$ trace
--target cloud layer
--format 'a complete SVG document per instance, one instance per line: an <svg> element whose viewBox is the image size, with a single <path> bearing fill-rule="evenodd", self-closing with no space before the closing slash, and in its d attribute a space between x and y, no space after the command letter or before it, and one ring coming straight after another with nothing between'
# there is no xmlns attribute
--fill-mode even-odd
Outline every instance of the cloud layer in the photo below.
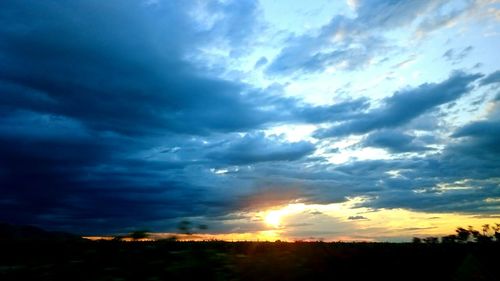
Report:
<svg viewBox="0 0 500 281"><path fill-rule="evenodd" d="M0 172L0 220L92 234L121 232L143 226L159 231L170 231L182 218L207 219L221 232L235 231L225 223L230 215L235 221L244 217L241 213L299 201L322 204L345 201L354 197L366 198L363 204L371 208L405 208L422 211L481 213L498 213L500 167L497 162L500 131L499 99L484 98L490 109L483 118L454 125L447 120L454 116L447 108L479 91L498 90L498 71L485 74L465 70L451 71L448 78L389 91L379 100L353 93L347 98L336 97L330 104L311 104L286 93L286 83L278 80L270 86L228 76L211 67L208 53L220 51L235 61L244 58L263 41L259 36L270 28L260 20L261 8L253 1L209 1L205 3L159 1L73 1L5 1L0 4ZM256 71L269 78L306 73L313 75L335 65L349 71L360 70L392 46L387 37L377 35L403 27L416 26L413 30L431 32L441 26L437 18L450 21L464 13L473 4L451 9L442 9L449 1L355 1L355 16L336 15L325 25L311 34L288 37L273 57L257 55ZM383 159L354 159L337 164L330 161L346 151L372 148L382 150L390 156ZM279 127L313 126L313 133L299 140L289 138L300 134L296 130L282 135L275 129ZM423 118L436 118L440 123L425 132L414 123ZM472 51L467 48L457 54L451 52L444 58L460 61ZM340 145L354 136L359 138L354 145ZM366 219L360 215L345 218L352 221Z"/></svg>

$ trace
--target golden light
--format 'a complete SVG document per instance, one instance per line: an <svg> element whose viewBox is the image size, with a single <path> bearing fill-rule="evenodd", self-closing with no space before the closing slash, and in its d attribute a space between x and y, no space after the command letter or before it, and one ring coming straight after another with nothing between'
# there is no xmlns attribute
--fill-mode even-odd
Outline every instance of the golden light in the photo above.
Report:
<svg viewBox="0 0 500 281"><path fill-rule="evenodd" d="M281 228L284 226L283 221L284 217L288 217L295 214L305 211L308 207L304 204L300 203L295 203L297 204L290 204L286 206L282 206L280 209L276 209L265 212L264 216L264 222L269 226L276 228Z"/></svg>
<svg viewBox="0 0 500 281"><path fill-rule="evenodd" d="M265 217L264 220L266 224L270 226L275 228L279 228L281 224L281 218L283 214L282 212L278 210L273 210L275 211L269 211Z"/></svg>
<svg viewBox="0 0 500 281"><path fill-rule="evenodd" d="M464 227L473 226L476 230L480 230L482 225L498 223L497 216L480 216L471 214L449 213L434 213L420 212L404 209L372 209L358 206L369 198L355 197L341 203L321 204L309 204L299 203L277 206L271 209L250 213L248 217L223 222L232 231L227 233L202 233L191 235L181 235L174 233L152 234L152 239L163 239L176 235L180 241L192 240L197 241L217 240L232 241L294 241L298 240L307 241L316 241L320 239L326 241L410 241L412 237L426 237L430 236L439 237L455 233L456 227ZM238 226L247 223L255 223L258 221L268 226L254 232L246 231L238 232ZM489 198L484 201L496 203L499 198ZM90 239L112 239L112 237L86 237ZM357 217L362 219L351 219Z"/></svg>
<svg viewBox="0 0 500 281"><path fill-rule="evenodd" d="M269 210L256 213L254 218L259 219L268 227L273 229L273 236L259 237L259 239L271 240L275 238L289 241L306 239L304 232L312 233L316 232L321 234L326 241L371 241L383 237L380 241L410 241L411 237L442 236L455 233L456 227L466 227L470 225L477 229L481 229L481 225L494 223L495 219L486 216L482 217L475 215L455 213L434 213L420 212L404 209L372 209L365 207L359 207L360 203L366 202L370 198L356 197L341 203L321 204L311 204L297 203L279 206ZM358 217L362 219L350 219ZM497 199L486 199L490 201Z"/></svg>

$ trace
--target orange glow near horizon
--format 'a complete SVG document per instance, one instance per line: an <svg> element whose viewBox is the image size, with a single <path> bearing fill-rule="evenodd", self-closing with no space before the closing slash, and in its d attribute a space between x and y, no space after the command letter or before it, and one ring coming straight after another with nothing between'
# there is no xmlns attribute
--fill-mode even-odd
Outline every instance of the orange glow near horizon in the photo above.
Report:
<svg viewBox="0 0 500 281"><path fill-rule="evenodd" d="M380 209L376 210L365 207L357 207L367 199L358 196L342 203L324 204L313 204L295 203L272 208L262 211L244 213L248 219L228 220L223 222L228 228L233 230L227 233L185 235L172 233L151 233L151 239L162 239L174 236L181 241L191 240L196 241L216 240L233 241L294 241L298 240L307 241L323 240L328 241L410 241L412 237L443 236L455 233L455 228L472 226L479 231L484 224L492 225L499 222L498 216L482 217L467 214L453 213L432 213L418 212L405 209ZM261 228L253 232L239 232L240 227L249 224L255 225L256 221ZM100 237L88 237L94 239Z"/></svg>
<svg viewBox="0 0 500 281"><path fill-rule="evenodd" d="M279 239L285 241L304 240L347 241L409 241L412 237L443 236L455 233L455 228L472 226L479 231L484 224L491 224L498 223L499 216L480 216L471 214L451 213L437 213L419 212L406 209L372 209L359 206L369 199L361 197L354 197L343 203L323 204L313 204L295 203L273 208L263 212L255 212L254 217L261 219L265 225L279 231Z"/></svg>

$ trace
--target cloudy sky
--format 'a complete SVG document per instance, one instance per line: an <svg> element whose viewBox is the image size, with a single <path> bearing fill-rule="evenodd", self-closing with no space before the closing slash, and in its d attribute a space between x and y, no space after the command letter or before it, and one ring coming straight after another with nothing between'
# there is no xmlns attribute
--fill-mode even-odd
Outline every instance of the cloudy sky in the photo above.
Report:
<svg viewBox="0 0 500 281"><path fill-rule="evenodd" d="M155 232L173 232L181 219L208 225L209 234L230 239L311 239L402 240L412 236L450 234L455 227L500 222L500 0L320 0L312 1L290 0L106 1L8 0L0 1L0 221L92 235L117 234L144 227Z"/></svg>

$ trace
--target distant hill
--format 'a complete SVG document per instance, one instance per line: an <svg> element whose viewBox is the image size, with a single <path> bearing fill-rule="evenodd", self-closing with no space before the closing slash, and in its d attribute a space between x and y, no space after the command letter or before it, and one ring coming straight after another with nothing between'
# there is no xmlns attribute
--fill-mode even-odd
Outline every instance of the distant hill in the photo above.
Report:
<svg viewBox="0 0 500 281"><path fill-rule="evenodd" d="M55 232L47 231L37 227L31 226L25 226L15 225L4 223L0 223L0 241L65 241L71 241L84 240L80 236L64 232Z"/></svg>

